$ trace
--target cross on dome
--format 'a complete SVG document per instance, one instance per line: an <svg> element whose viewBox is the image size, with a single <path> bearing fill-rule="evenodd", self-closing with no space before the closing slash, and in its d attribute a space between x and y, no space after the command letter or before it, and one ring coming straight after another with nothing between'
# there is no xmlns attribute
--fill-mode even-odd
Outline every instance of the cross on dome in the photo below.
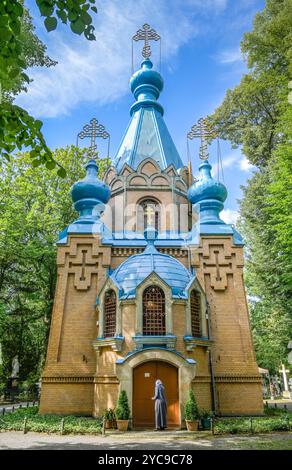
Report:
<svg viewBox="0 0 292 470"><path fill-rule="evenodd" d="M204 160L208 160L209 155L208 152L208 145L207 138L215 138L216 136L215 130L207 119L200 118L197 123L198 124L193 125L187 135L187 138L191 140L197 137L201 139L201 143L199 151L199 155L200 159Z"/></svg>
<svg viewBox="0 0 292 470"><path fill-rule="evenodd" d="M160 35L154 30L156 29L151 28L149 24L145 23L142 28L138 30L132 38L136 42L141 40L144 41L144 45L142 51L142 56L146 59L150 57L151 55L151 48L149 42L150 41L152 40L157 41L161 39Z"/></svg>
<svg viewBox="0 0 292 470"><path fill-rule="evenodd" d="M89 148L88 155L91 160L97 159L97 151L96 138L109 139L111 135L106 131L105 126L98 122L97 118L92 118L89 123L84 126L82 131L79 132L77 136L77 147L78 145L78 139L90 138L90 144Z"/></svg>

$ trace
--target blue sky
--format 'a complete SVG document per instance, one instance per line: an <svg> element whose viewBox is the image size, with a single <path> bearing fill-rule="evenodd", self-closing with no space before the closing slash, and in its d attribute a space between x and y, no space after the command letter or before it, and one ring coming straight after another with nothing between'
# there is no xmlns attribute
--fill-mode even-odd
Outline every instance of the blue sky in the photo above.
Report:
<svg viewBox="0 0 292 470"><path fill-rule="evenodd" d="M56 31L47 34L34 0L25 0L26 4L30 10L37 33L47 46L50 57L58 61L58 65L51 68L37 68L30 71L30 75L34 80L27 93L20 96L17 101L44 122L43 131L50 147L54 148L76 143L77 134L94 115L111 133L111 156L114 156L129 119L129 109L134 99L127 85L131 74L131 37L144 23L148 23L158 31L162 38L162 73L164 80L164 89L159 99L165 110L165 120L183 161L187 163L186 134L190 128L200 117L210 113L222 102L227 89L237 85L246 68L241 56L239 46L244 32L251 30L254 15L264 7L265 0L97 0L98 13L94 19L97 39L94 43L72 33L69 28L59 24ZM233 150L227 142L221 142L221 148L225 181L228 191L224 214L225 221L234 221L242 193L240 187L254 171L239 150ZM192 161L194 172L198 166L198 145L191 143ZM152 56L155 66L159 68L157 43L154 43ZM141 46L135 46L135 69L139 67ZM216 146L210 150L210 161L216 169ZM106 149L101 147L101 154Z"/></svg>

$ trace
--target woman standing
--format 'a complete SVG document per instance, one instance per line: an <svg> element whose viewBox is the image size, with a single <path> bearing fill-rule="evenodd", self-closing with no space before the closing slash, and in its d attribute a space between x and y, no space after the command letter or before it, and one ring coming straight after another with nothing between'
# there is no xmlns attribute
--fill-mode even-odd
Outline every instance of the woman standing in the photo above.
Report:
<svg viewBox="0 0 292 470"><path fill-rule="evenodd" d="M155 400L155 430L162 430L166 428L167 426L167 405L165 395L165 389L161 381L162 380L157 379L155 385L155 394L153 398L152 396L152 400Z"/></svg>

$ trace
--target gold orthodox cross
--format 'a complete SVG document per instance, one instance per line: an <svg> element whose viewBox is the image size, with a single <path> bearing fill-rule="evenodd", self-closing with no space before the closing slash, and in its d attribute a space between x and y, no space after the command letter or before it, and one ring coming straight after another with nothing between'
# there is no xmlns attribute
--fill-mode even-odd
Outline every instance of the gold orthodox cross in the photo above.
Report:
<svg viewBox="0 0 292 470"><path fill-rule="evenodd" d="M154 208L149 205L147 205L145 212L146 213L147 221L147 226L152 226L152 225L154 218L155 213Z"/></svg>
<svg viewBox="0 0 292 470"><path fill-rule="evenodd" d="M209 156L208 151L208 144L207 140L208 138L212 139L216 137L216 134L213 127L211 125L206 119L200 118L197 123L198 124L193 125L187 135L187 138L191 140L197 137L201 139L201 143L199 151L199 157L203 160L207 160Z"/></svg>
<svg viewBox="0 0 292 470"><path fill-rule="evenodd" d="M142 55L145 59L150 57L151 55L151 48L149 44L149 41L154 40L154 41L158 41L160 39L160 35L152 28L151 28L149 24L144 24L142 28L138 30L132 38L136 42L140 40L144 41L144 45L142 51Z"/></svg>
<svg viewBox="0 0 292 470"><path fill-rule="evenodd" d="M77 138L77 147L78 145L78 139L90 138L90 144L88 153L90 159L97 159L97 151L96 138L110 139L110 135L106 130L104 125L100 124L96 118L90 119L90 123L84 126L82 131L78 133Z"/></svg>

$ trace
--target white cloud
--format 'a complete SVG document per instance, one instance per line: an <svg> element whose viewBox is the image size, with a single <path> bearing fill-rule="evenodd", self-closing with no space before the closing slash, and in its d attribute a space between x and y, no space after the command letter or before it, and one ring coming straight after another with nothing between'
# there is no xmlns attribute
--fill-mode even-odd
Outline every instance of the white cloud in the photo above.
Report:
<svg viewBox="0 0 292 470"><path fill-rule="evenodd" d="M220 212L220 217L225 223L229 224L233 224L235 225L237 221L239 216L239 212L235 210L227 209L223 209L221 213Z"/></svg>
<svg viewBox="0 0 292 470"><path fill-rule="evenodd" d="M250 164L246 157L243 157L239 162L239 166L241 170L246 172L254 168L254 165Z"/></svg>
<svg viewBox="0 0 292 470"><path fill-rule="evenodd" d="M230 154L227 155L222 158L222 165L223 169L226 168L230 168L234 166L238 160L239 156L238 152L235 151ZM217 177L218 173L218 164L217 162L212 165L212 175L213 177ZM220 164L219 168L220 178L221 176L221 166Z"/></svg>
<svg viewBox="0 0 292 470"><path fill-rule="evenodd" d="M234 168L238 170L238 169L245 172L249 172L251 170L255 168L254 165L250 164L245 156L243 156L239 148L233 152L229 154L228 154L222 158L222 166L224 171L224 168L230 168L228 169ZM217 177L218 173L218 164L217 162L212 165L212 175L213 177ZM220 178L221 176L221 165L220 167Z"/></svg>
<svg viewBox="0 0 292 470"><path fill-rule="evenodd" d="M242 55L239 47L235 49L231 49L223 51L217 54L216 59L219 63L224 64L231 64L242 60Z"/></svg>
<svg viewBox="0 0 292 470"><path fill-rule="evenodd" d="M195 15L202 10L201 0L188 0L186 8L184 3L173 0L131 0L110 0L99 2L98 14L96 18L96 41L87 41L82 37L77 37L67 29L59 25L57 30L45 36L48 47L48 54L54 59L58 61L58 65L49 69L45 68L33 69L29 75L34 80L30 86L28 93L20 95L17 100L18 104L24 107L36 117L54 117L68 114L82 102L94 102L98 104L110 103L128 92L128 82L131 71L131 37L137 29L147 22L158 31L162 37L163 58L169 61L177 52L180 47L198 34L199 26ZM226 6L228 0L206 0L203 9L209 8L211 12L215 14Z"/></svg>

